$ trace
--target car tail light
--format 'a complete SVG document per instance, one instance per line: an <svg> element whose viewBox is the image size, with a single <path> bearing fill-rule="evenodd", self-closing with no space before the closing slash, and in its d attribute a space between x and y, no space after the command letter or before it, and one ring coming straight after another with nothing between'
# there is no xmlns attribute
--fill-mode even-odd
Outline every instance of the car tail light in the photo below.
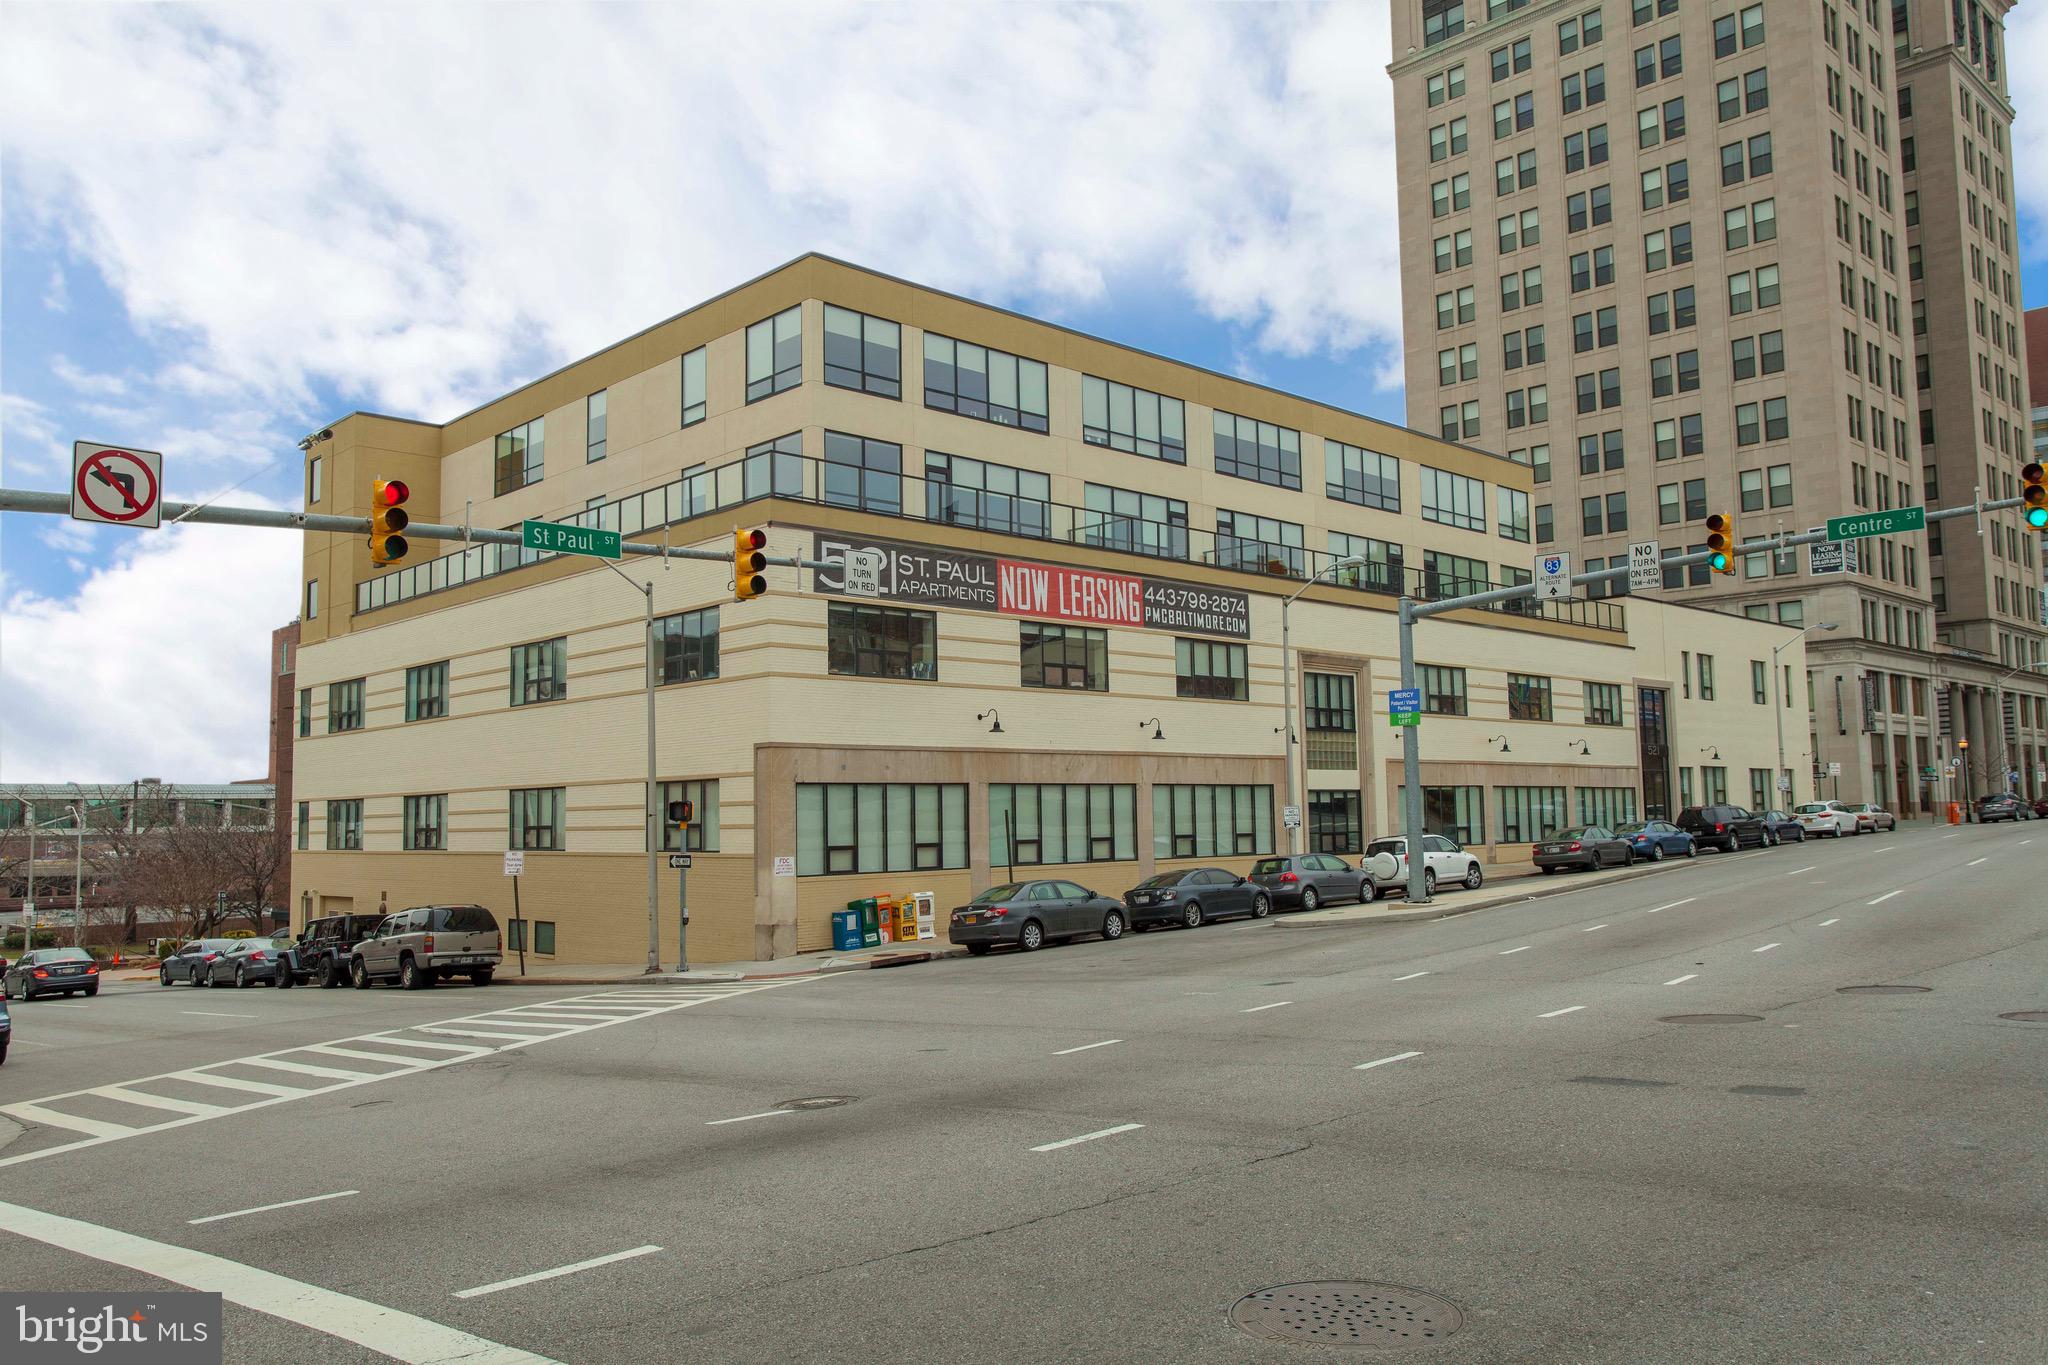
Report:
<svg viewBox="0 0 2048 1365"><path fill-rule="evenodd" d="M1716 823L1714 829L1716 833L1720 833L1725 832L1725 825L1721 823Z"/></svg>
<svg viewBox="0 0 2048 1365"><path fill-rule="evenodd" d="M1582 846L1580 842L1574 842L1568 846L1567 851L1582 851Z"/></svg>
<svg viewBox="0 0 2048 1365"><path fill-rule="evenodd" d="M1004 918L1008 911L1008 907L1002 906L996 906L987 908L986 913L989 918L996 919Z"/></svg>
<svg viewBox="0 0 2048 1365"><path fill-rule="evenodd" d="M1173 901L1176 897L1176 892L1169 890L1158 892L1159 899L1163 901Z"/></svg>
<svg viewBox="0 0 2048 1365"><path fill-rule="evenodd" d="M429 934L424 937L423 950L428 953L433 953L435 946L435 940L433 935Z"/></svg>
<svg viewBox="0 0 2048 1365"><path fill-rule="evenodd" d="M1297 874L1291 871L1282 873L1279 880L1284 884L1287 883L1294 883L1298 881Z"/></svg>
<svg viewBox="0 0 2048 1365"><path fill-rule="evenodd" d="M87 966L86 971L87 975L94 975L98 973L99 969L98 964L94 963Z"/></svg>
<svg viewBox="0 0 2048 1365"><path fill-rule="evenodd" d="M250 952L248 956L248 960L254 962L262 962L267 960L265 953L260 950Z"/></svg>
<svg viewBox="0 0 2048 1365"><path fill-rule="evenodd" d="M38 979L47 979L49 976L48 970L41 968L35 968L31 974Z"/></svg>
<svg viewBox="0 0 2048 1365"><path fill-rule="evenodd" d="M494 934L494 950L502 952L502 932Z"/></svg>

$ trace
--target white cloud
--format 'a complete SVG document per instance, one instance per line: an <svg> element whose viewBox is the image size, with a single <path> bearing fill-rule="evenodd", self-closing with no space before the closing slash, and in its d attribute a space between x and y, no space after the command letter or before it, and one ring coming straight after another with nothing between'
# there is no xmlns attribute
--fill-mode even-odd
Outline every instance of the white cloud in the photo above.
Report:
<svg viewBox="0 0 2048 1365"><path fill-rule="evenodd" d="M18 482L26 476L49 475L67 469L68 447L61 438L53 415L40 403L20 394L0 393L0 483L5 483L9 474Z"/></svg>
<svg viewBox="0 0 2048 1365"><path fill-rule="evenodd" d="M0 772L7 781L122 781L145 775L200 782L257 778L267 769L268 631L290 620L295 611L301 549L298 535L255 529L186 525L158 532L97 532L102 548L117 534L136 538L97 561L73 597L63 601L15 589L0 610Z"/></svg>
<svg viewBox="0 0 2048 1365"><path fill-rule="evenodd" d="M69 310L69 299L67 282L61 268L53 267L48 278L42 298L43 306L47 311L61 313Z"/></svg>
<svg viewBox="0 0 2048 1365"><path fill-rule="evenodd" d="M52 374L77 393L99 398L116 398L128 394L128 382L119 375L89 372L61 352L50 356L49 367Z"/></svg>

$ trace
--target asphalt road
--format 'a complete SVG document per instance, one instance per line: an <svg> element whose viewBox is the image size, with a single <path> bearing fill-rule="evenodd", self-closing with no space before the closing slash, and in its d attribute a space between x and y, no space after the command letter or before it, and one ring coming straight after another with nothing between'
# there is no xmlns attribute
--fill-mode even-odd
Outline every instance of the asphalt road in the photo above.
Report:
<svg viewBox="0 0 2048 1365"><path fill-rule="evenodd" d="M1413 1287L1456 1304L1463 1325L1414 1353L1463 1362L2038 1361L2048 1357L2048 1174L2039 1145L2048 1026L1998 1016L2048 1008L2048 825L1888 834L1679 863L1651 876L1422 924L1309 928L1240 923L760 987L393 992L111 990L79 1009L18 1005L18 1049L0 1072L0 1112L27 1122L0 1121L0 1262L8 1288L158 1290L195 1282L228 1291L228 1360L719 1361L1288 1361L1326 1353L1248 1336L1226 1318L1242 1295L1295 1281L1362 1280ZM1841 994L1866 984L1927 987L1915 993ZM1691 1014L1756 1016L1750 1021L1672 1022Z"/></svg>

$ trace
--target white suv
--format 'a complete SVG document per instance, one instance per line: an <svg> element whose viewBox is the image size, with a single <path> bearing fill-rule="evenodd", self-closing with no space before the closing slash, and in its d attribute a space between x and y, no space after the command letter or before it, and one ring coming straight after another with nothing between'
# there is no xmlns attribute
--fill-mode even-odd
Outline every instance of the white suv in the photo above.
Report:
<svg viewBox="0 0 2048 1365"><path fill-rule="evenodd" d="M1457 884L1476 891L1483 883L1483 873L1478 859L1443 835L1425 835L1425 893L1433 895L1437 886ZM1377 885L1384 890L1406 890L1409 869L1406 837L1390 837L1375 840L1368 844L1361 866L1370 866Z"/></svg>
<svg viewBox="0 0 2048 1365"><path fill-rule="evenodd" d="M1826 836L1840 838L1845 834L1854 835L1860 832L1857 815L1850 807L1839 801L1825 801L1795 806L1793 813L1808 837Z"/></svg>

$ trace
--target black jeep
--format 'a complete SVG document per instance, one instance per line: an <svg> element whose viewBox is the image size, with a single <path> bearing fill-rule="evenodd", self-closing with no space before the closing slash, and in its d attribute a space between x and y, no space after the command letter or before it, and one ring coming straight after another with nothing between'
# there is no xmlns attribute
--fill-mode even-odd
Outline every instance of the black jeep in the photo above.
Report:
<svg viewBox="0 0 2048 1365"><path fill-rule="evenodd" d="M339 987L348 981L350 959L358 943L374 935L386 916L372 913L331 916L310 921L295 943L282 954L275 975L276 986L286 988L315 981L325 988Z"/></svg>

